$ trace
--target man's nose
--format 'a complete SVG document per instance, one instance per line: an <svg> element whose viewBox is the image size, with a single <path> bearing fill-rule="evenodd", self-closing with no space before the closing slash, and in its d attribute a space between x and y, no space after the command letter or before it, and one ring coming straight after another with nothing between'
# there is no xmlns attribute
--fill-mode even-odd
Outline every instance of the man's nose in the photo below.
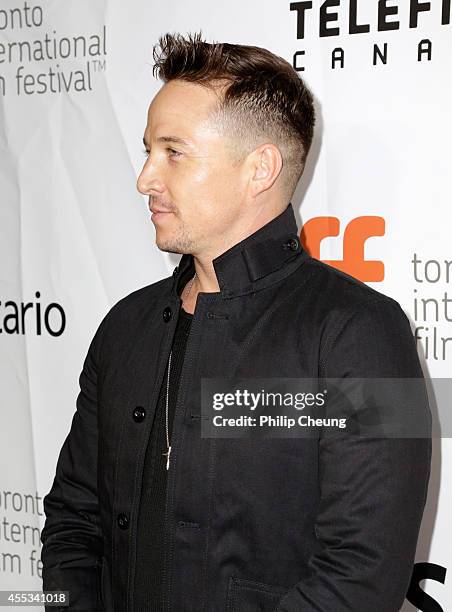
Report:
<svg viewBox="0 0 452 612"><path fill-rule="evenodd" d="M149 195L153 192L162 192L165 188L164 183L157 170L155 163L148 157L137 180L137 190L144 195Z"/></svg>

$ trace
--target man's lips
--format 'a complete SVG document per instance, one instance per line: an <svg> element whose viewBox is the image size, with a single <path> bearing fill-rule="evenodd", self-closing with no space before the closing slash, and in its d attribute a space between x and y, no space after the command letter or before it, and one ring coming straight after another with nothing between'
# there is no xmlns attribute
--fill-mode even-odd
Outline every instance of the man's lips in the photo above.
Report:
<svg viewBox="0 0 452 612"><path fill-rule="evenodd" d="M172 213L172 211L151 207L150 210L152 212L151 219L152 220L160 219Z"/></svg>

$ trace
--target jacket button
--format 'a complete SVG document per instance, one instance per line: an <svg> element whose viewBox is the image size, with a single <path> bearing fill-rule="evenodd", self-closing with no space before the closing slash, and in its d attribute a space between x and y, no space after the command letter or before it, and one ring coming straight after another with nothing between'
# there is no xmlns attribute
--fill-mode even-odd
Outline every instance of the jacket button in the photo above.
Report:
<svg viewBox="0 0 452 612"><path fill-rule="evenodd" d="M295 251L298 249L299 245L298 241L296 238L292 238L288 240L284 245L285 248L289 248L290 250Z"/></svg>
<svg viewBox="0 0 452 612"><path fill-rule="evenodd" d="M129 520L126 514L120 513L117 517L117 522L120 529L124 530L128 529L129 524Z"/></svg>
<svg viewBox="0 0 452 612"><path fill-rule="evenodd" d="M135 422L140 423L144 420L146 413L145 409L141 406L137 406L133 411L132 415Z"/></svg>
<svg viewBox="0 0 452 612"><path fill-rule="evenodd" d="M168 305L163 311L163 319L165 322L169 322L170 318L171 320L172 311L170 307Z"/></svg>

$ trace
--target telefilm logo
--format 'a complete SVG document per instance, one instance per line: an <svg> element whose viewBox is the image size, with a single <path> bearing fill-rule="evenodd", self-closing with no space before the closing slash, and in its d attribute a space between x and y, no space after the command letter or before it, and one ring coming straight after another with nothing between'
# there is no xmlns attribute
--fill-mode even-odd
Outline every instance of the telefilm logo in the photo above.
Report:
<svg viewBox="0 0 452 612"><path fill-rule="evenodd" d="M291 2L289 7L296 17L296 32L297 40L306 39L306 34L316 32L320 38L373 34L377 32L386 32L420 28L425 24L425 14L433 10L441 25L448 26L451 20L451 0L437 0L433 3L429 1L407 0L402 4L395 0L389 5L389 0L347 0L326 0L319 5L310 1ZM372 65L386 65L390 59L390 46L387 41L374 43L370 50L369 57L372 61ZM421 35L414 53L418 62L431 61L433 44L431 39ZM331 48L331 69L344 68L345 64L346 50L341 45ZM293 66L298 71L304 71L305 50L297 50L293 58ZM374 8L371 20L363 18L363 13L371 4ZM399 8L409 11L403 21L399 13ZM341 25L345 22L346 26Z"/></svg>
<svg viewBox="0 0 452 612"><path fill-rule="evenodd" d="M24 335L34 334L39 335L48 334L52 336L60 336L64 331L66 324L66 315L62 306L56 302L52 302L46 305L42 304L38 301L22 302L17 302L13 300L7 300L5 301L0 301L0 333L16 335L20 334ZM34 295L37 300L41 297L41 293L37 290Z"/></svg>

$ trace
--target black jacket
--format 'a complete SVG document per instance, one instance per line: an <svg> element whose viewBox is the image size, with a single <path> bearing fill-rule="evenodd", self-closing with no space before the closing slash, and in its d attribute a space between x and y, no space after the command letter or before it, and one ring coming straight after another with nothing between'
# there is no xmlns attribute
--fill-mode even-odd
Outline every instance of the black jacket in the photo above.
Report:
<svg viewBox="0 0 452 612"><path fill-rule="evenodd" d="M423 377L409 321L396 301L308 255L301 245L291 203L283 213L213 261L221 292L199 294L187 347L173 428L167 499L165 611L178 612L396 612L401 607L409 583L429 479L431 448L430 438L392 439L337 435L306 438L211 439L200 436L200 381L202 377L310 377ZM43 503L47 518L42 534L43 588L70 590L71 610L133 612L134 560L142 473L145 450L177 320L180 301L178 291L194 275L193 256L184 254L172 276L137 290L115 304L101 322L90 345L80 377L80 391L71 430L61 450L54 483Z"/></svg>

